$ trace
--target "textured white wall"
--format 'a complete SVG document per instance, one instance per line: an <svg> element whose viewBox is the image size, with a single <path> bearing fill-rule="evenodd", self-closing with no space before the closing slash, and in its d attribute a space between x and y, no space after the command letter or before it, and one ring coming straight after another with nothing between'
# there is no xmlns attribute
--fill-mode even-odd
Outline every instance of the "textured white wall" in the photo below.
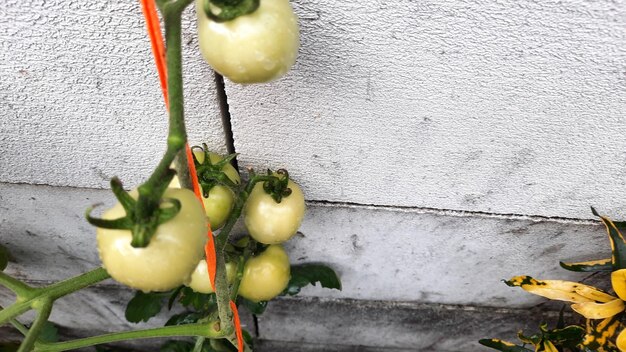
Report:
<svg viewBox="0 0 626 352"><path fill-rule="evenodd" d="M0 4L0 107L2 114L0 121L0 181L82 187L107 187L111 177L117 175L128 185L138 185L158 163L166 145L167 117L140 7L138 1L10 1ZM184 27L184 44L187 120L191 143L207 142L215 150L225 151L222 127L217 106L212 72L198 55L195 33L195 14L188 10Z"/></svg>
<svg viewBox="0 0 626 352"><path fill-rule="evenodd" d="M614 196L625 193L626 141L621 137L626 131L626 1L417 1L329 2L315 0L296 2L303 30L301 53L295 70L279 83L257 86L227 85L235 142L244 165L284 165L302 182L309 199L366 204L417 207L580 218L590 218L589 205L625 216L623 205Z"/></svg>

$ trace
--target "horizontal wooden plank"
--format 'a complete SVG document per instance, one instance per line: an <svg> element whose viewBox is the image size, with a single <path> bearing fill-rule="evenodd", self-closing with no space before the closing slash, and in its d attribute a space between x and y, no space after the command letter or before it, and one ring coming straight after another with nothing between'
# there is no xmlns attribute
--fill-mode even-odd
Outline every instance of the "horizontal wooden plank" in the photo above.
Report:
<svg viewBox="0 0 626 352"><path fill-rule="evenodd" d="M553 216L591 219L590 204L611 214L625 216L626 211L615 195L626 193L623 172L625 140L612 137L626 133L623 119L626 103L626 82L623 68L626 61L626 8L620 3L606 0L565 2L437 0L415 2L409 0L377 1L364 6L355 2L314 0L293 2L302 26L302 44L297 65L283 80L259 86L227 85L236 148L243 166L286 168L303 186L307 199L368 204Z"/></svg>
<svg viewBox="0 0 626 352"><path fill-rule="evenodd" d="M537 332L539 324L546 322L553 327L558 319L558 312L543 309L517 310L407 303L371 301L337 300L327 300L312 298L283 299L270 303L265 314L259 317L260 351L329 351L336 352L359 351L387 351L391 352L412 351L437 351L444 352L488 351L488 349L479 345L477 341L482 338L500 338L516 342L517 331L523 330L529 334ZM569 313L565 316L572 322L578 320Z"/></svg>
<svg viewBox="0 0 626 352"><path fill-rule="evenodd" d="M0 24L0 125L0 139L2 146L0 157L0 182L13 182L83 187L107 187L111 177L117 175L130 187L146 179L166 148L167 116L139 2L133 1L88 3L81 1L54 0L43 3L30 0L3 2ZM185 16L183 37L186 113L190 142L195 143L207 142L215 151L226 152L212 71L200 56L196 39L195 13L189 10Z"/></svg>
<svg viewBox="0 0 626 352"><path fill-rule="evenodd" d="M558 259L595 259L609 256L609 245L602 225L518 218L492 217L464 214L407 211L400 209L381 209L374 207L344 207L310 204L299 234L285 245L293 263L325 262L337 270L343 282L343 292L313 288L304 290L304 295L371 300L389 300L505 307L516 307L532 305L544 301L519 289L508 287L499 281L522 273L540 278L582 279L589 274L567 272L559 268ZM9 273L39 281L58 280L90 270L100 265L96 249L95 231L83 218L84 210L92 204L102 201L112 202L113 196L109 191L100 190L0 184L0 243L8 247L17 259L8 267Z"/></svg>

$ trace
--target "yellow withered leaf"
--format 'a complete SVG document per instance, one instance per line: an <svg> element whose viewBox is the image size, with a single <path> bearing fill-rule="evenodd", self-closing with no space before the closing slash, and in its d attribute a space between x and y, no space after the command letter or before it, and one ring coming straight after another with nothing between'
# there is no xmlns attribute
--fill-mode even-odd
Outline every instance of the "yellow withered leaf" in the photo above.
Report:
<svg viewBox="0 0 626 352"><path fill-rule="evenodd" d="M547 340L543 340L538 344L537 345L535 349L535 352L559 352L558 350L551 341Z"/></svg>
<svg viewBox="0 0 626 352"><path fill-rule="evenodd" d="M575 282L559 280L538 280L528 276L517 276L505 282L510 286L518 286L531 293L551 299L577 303L592 302L599 302L606 303L616 298L594 287Z"/></svg>
<svg viewBox="0 0 626 352"><path fill-rule="evenodd" d="M606 303L586 302L573 304L572 309L583 316L588 319L605 319L613 316L618 314L623 311L625 307L624 302L620 299L615 299Z"/></svg>
<svg viewBox="0 0 626 352"><path fill-rule="evenodd" d="M616 293L622 300L626 300L626 269L621 269L615 271L611 273L611 280L613 289Z"/></svg>
<svg viewBox="0 0 626 352"><path fill-rule="evenodd" d="M617 329L620 325L620 323L616 316L615 316L604 319L596 325L592 324L592 320L587 320L587 332L582 343L582 345L592 350L602 351L608 348L612 345L610 339L614 336Z"/></svg>
<svg viewBox="0 0 626 352"><path fill-rule="evenodd" d="M616 340L616 344L618 349L621 351L626 351L626 329L623 329L618 336Z"/></svg>

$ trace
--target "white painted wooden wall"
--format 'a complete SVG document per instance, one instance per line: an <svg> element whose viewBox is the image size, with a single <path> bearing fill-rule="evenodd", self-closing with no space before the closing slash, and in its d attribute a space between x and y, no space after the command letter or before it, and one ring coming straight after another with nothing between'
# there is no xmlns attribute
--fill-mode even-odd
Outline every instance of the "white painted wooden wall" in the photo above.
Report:
<svg viewBox="0 0 626 352"><path fill-rule="evenodd" d="M374 1L370 2L299 0L292 3L301 20L302 44L297 64L287 76L275 83L247 86L225 83L239 166L286 168L304 188L310 208L301 235L288 245L292 261L326 261L338 268L344 282L344 291L305 290L309 296L499 307L527 306L542 301L501 284L498 280L522 273L543 277L582 278L558 269L558 259L607 257L608 244L588 208L592 205L609 216L626 219L626 50L626 0L517 1L513 0ZM0 7L0 242L21 253L15 272L37 281L56 280L97 264L93 230L82 218L83 210L94 202L113 199L104 189L114 174L131 187L143 181L165 148L166 117L139 5L136 1L4 0ZM184 36L187 122L192 143L205 142L220 153L226 150L212 74L198 54L193 10L186 13ZM28 232L47 245L29 256Z"/></svg>

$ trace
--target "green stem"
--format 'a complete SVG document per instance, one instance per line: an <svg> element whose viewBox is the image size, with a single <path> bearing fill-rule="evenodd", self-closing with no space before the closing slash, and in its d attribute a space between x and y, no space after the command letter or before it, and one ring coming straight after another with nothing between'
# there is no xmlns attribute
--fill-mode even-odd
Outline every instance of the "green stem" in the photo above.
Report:
<svg viewBox="0 0 626 352"><path fill-rule="evenodd" d="M35 297L40 297L44 295L53 300L57 299L82 289L102 281L111 277L104 268L98 268L75 277L59 282L43 288L37 289Z"/></svg>
<svg viewBox="0 0 626 352"><path fill-rule="evenodd" d="M192 351L193 352L201 352L205 339L205 337L198 337L197 336L195 345Z"/></svg>
<svg viewBox="0 0 626 352"><path fill-rule="evenodd" d="M70 341L53 343L37 343L34 350L36 352L51 352L72 350L102 344L137 339L143 339L167 337L199 336L207 338L224 338L223 332L215 329L219 327L219 323L215 322L207 324L191 324L175 326L170 326L158 328L114 333L79 339Z"/></svg>
<svg viewBox="0 0 626 352"><path fill-rule="evenodd" d="M24 298L29 296L33 292L33 288L29 286L21 281L12 277L5 273L0 271L0 285L4 286L16 294L20 298Z"/></svg>
<svg viewBox="0 0 626 352"><path fill-rule="evenodd" d="M14 318L24 313L32 308L32 301L28 300L29 301L17 302L6 308L0 311L0 326L4 324Z"/></svg>
<svg viewBox="0 0 626 352"><path fill-rule="evenodd" d="M38 302L38 303L42 305L38 308L39 312L33 324L26 335L25 339L21 344L17 352L31 352L34 345L38 338L41 331L48 319L50 315L52 309L53 301L49 299L44 299Z"/></svg>
<svg viewBox="0 0 626 352"><path fill-rule="evenodd" d="M225 331L232 330L232 312L229 305L231 296L228 285L225 268L225 247L228 242L229 236L237 220L241 215L244 205L256 183L271 180L275 176L268 176L254 175L248 182L245 188L239 192L234 206L228 218L226 223L216 238L216 264L217 269L215 283L216 300L218 307L218 312L220 319L223 323Z"/></svg>
<svg viewBox="0 0 626 352"><path fill-rule="evenodd" d="M110 277L104 268L99 268L80 275L51 285L43 288L32 289L25 300L16 302L4 310L0 311L0 326L15 317L22 314L32 308L35 303L43 298L48 299L53 301L59 298L99 282Z"/></svg>
<svg viewBox="0 0 626 352"><path fill-rule="evenodd" d="M231 291L231 295L230 297L232 301L236 301L240 284L243 277L243 271L245 262L247 258L243 256L240 256L239 259L237 268L237 272L234 283L233 283Z"/></svg>
<svg viewBox="0 0 626 352"><path fill-rule="evenodd" d="M17 320L15 319L10 319L9 322L12 325L23 335L26 336L28 332L28 328L27 328ZM1 305L0 307L0 311L4 309Z"/></svg>
<svg viewBox="0 0 626 352"><path fill-rule="evenodd" d="M182 69L181 19L184 8L192 2L192 0L159 0L157 4L164 20L165 28L168 97L169 113L169 127L166 152L149 179L138 188L139 195L136 212L137 219L146 219L144 223L138 224L138 230L133 232L133 245L144 248L149 242L150 238L156 229L155 222L148 219L154 219L154 214L158 211L160 199L167 185L163 185L170 167L178 154L180 164L186 164L186 156L183 149L187 141L187 137L184 120L184 107ZM188 177L182 177L180 180L184 186L189 186Z"/></svg>

